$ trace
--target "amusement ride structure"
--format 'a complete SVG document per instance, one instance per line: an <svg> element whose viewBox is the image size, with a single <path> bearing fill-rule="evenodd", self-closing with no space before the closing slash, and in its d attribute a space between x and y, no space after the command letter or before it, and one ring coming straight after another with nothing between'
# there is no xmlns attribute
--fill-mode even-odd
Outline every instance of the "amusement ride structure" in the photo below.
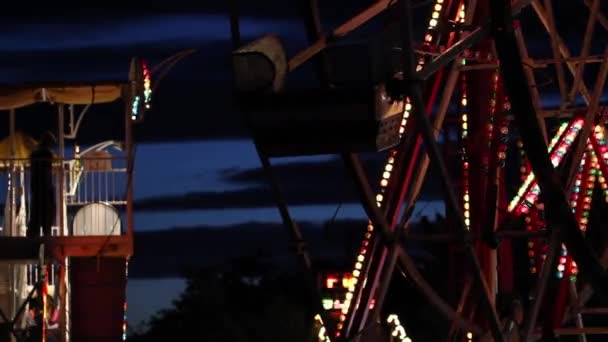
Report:
<svg viewBox="0 0 608 342"><path fill-rule="evenodd" d="M126 288L128 261L133 252L133 137L132 132L134 123L141 121L150 104L151 96L150 70L141 58L133 58L128 72L121 82L71 84L67 83L45 82L24 86L5 86L0 91L0 109L8 113L9 135L1 141L1 174L5 201L0 246L0 315L2 319L0 341L118 341L126 339ZM36 178L32 165L37 161L31 156L39 144L38 138L28 136L18 126L20 111L25 107L34 107L43 112L43 105L56 108L58 126L46 128L54 135L56 142L52 149L48 172L54 188L51 203L34 204L32 188ZM80 147L78 131L90 107L117 101L124 102L124 119L118 122L108 119L104 122L123 134L121 140L100 140L92 145ZM39 227L32 227L33 217L32 209L36 204L52 208L50 231L43 233Z"/></svg>
<svg viewBox="0 0 608 342"><path fill-rule="evenodd" d="M288 59L280 38L272 34L244 44L240 42L237 10L230 16L234 43L233 62L239 98L284 223L289 228L302 268L312 276L315 270L297 223L292 219L268 158L322 154L340 154L353 179L369 219L352 271L346 276L328 278L324 289L343 288L334 295L338 302L321 300L319 286L311 280L310 292L318 299L318 337L320 341L417 340L399 313L386 312L387 293L401 290L390 285L394 276L401 277L400 270L426 302L446 319L448 329L437 333L447 341L473 341L550 340L570 335L582 342L608 333L608 327L586 325L588 316L608 313L605 308L587 306L594 292L604 296L608 288L608 258L603 222L591 218L594 207L603 210L608 200L608 138L606 134L605 82L608 75L608 50L604 49L608 22L605 4L598 0L575 1L586 16L576 40L568 23L557 22L554 9L558 2L549 0L434 0L424 34L414 38L411 0L380 0L324 35L316 1L311 0L305 16L310 46ZM378 16L387 21L380 77L364 82L332 83L330 53L348 34ZM446 223L441 234L412 234L408 222L431 163L438 169L445 192ZM408 243L417 239L448 244L447 294L425 278L411 255ZM312 91L286 88L290 73L314 58L323 84ZM374 193L358 155L362 152L385 153L387 157L378 192ZM520 314L499 311L498 298L519 293ZM528 41L539 27L546 33L544 40ZM556 104L546 101L552 88L559 95ZM546 58L532 56L543 48L551 54ZM553 88L541 86L549 73ZM567 40L559 32L570 28ZM604 236L604 240L594 241L590 236ZM443 151L437 139L443 138Z"/></svg>

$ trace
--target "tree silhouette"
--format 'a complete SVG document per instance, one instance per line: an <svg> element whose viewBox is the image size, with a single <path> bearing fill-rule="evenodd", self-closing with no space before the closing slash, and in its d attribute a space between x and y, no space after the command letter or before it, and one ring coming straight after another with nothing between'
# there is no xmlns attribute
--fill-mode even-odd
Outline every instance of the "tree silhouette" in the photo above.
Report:
<svg viewBox="0 0 608 342"><path fill-rule="evenodd" d="M192 341L254 342L261 341L313 341L313 312L310 308L310 301L305 299L303 286L304 282L295 275L287 274L276 274L269 265L256 258L244 258L233 262L223 269L208 269L186 272L187 284L185 290L169 309L160 311L147 322L147 327L132 334L128 340L135 342L165 340Z"/></svg>

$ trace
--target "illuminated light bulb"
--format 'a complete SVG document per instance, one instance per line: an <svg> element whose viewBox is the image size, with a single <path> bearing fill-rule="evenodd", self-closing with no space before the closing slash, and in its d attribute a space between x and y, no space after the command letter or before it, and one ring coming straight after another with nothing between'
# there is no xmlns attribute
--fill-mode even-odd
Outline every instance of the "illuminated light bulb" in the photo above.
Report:
<svg viewBox="0 0 608 342"><path fill-rule="evenodd" d="M429 26L432 28L436 26L437 24L437 20L435 19L431 19L429 22Z"/></svg>
<svg viewBox="0 0 608 342"><path fill-rule="evenodd" d="M344 314L340 315L340 318L339 318L341 322L345 321L346 316Z"/></svg>
<svg viewBox="0 0 608 342"><path fill-rule="evenodd" d="M559 272L563 272L565 270L565 266L563 264L559 264L558 267L557 266Z"/></svg>
<svg viewBox="0 0 608 342"><path fill-rule="evenodd" d="M441 11L442 7L439 3L437 4L435 4L434 9L436 11Z"/></svg>
<svg viewBox="0 0 608 342"><path fill-rule="evenodd" d="M347 300L351 300L353 297L353 293L351 292L347 292L346 294L346 298Z"/></svg>
<svg viewBox="0 0 608 342"><path fill-rule="evenodd" d="M465 113L462 114L462 119L463 121L467 121L468 119L467 114Z"/></svg>
<svg viewBox="0 0 608 342"><path fill-rule="evenodd" d="M473 338L473 334L471 332L467 332L467 339L472 339Z"/></svg>
<svg viewBox="0 0 608 342"><path fill-rule="evenodd" d="M355 265L355 269L358 270L360 270L362 268L362 264L361 262L357 262Z"/></svg>
<svg viewBox="0 0 608 342"><path fill-rule="evenodd" d="M393 165L389 163L389 165L388 163L385 167L385 170L389 172L393 170Z"/></svg>
<svg viewBox="0 0 608 342"><path fill-rule="evenodd" d="M465 219L464 221L466 226L470 226L470 219L466 218Z"/></svg>
<svg viewBox="0 0 608 342"><path fill-rule="evenodd" d="M353 276L358 277L359 277L360 273L360 271L356 269L353 271Z"/></svg>
<svg viewBox="0 0 608 342"><path fill-rule="evenodd" d="M382 187L386 187L388 184L388 180L386 179L382 179L380 183L380 184Z"/></svg>
<svg viewBox="0 0 608 342"><path fill-rule="evenodd" d="M383 178L385 179L389 179L390 177L390 173L385 171L383 174Z"/></svg>
<svg viewBox="0 0 608 342"><path fill-rule="evenodd" d="M410 110L411 112L412 107L410 103L409 102L405 104L405 110L409 112Z"/></svg>
<svg viewBox="0 0 608 342"><path fill-rule="evenodd" d="M432 14L432 18L434 19L438 19L439 17L439 13L437 12L433 12Z"/></svg>
<svg viewBox="0 0 608 342"><path fill-rule="evenodd" d="M367 227L367 230L371 232L371 230L372 232L374 228L373 225L369 224Z"/></svg>

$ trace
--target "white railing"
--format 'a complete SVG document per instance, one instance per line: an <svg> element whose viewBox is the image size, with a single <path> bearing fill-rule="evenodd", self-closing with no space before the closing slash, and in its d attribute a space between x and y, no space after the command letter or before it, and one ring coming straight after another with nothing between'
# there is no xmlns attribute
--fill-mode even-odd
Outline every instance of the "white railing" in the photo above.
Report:
<svg viewBox="0 0 608 342"><path fill-rule="evenodd" d="M69 160L64 163L64 170L66 170L64 175L66 192L65 196L67 205L82 205L100 202L113 205L122 205L126 204L127 193L128 189L127 179L127 170L126 159L122 158L84 158L80 159Z"/></svg>
<svg viewBox="0 0 608 342"><path fill-rule="evenodd" d="M53 171L53 180L56 193L56 207L60 210L60 204L63 199L66 217L65 223L70 235L121 235L122 213L127 201L129 189L126 158L112 156L104 151L89 153L84 157L54 162ZM2 217L18 216L23 202L25 206L26 219L25 224L29 223L29 216L31 197L29 160L19 159L0 160L0 202L2 206L0 213ZM15 229L6 229L11 224L4 219L0 221L0 226L4 225L4 231L0 235L25 235L20 231L18 222ZM58 219L61 211L57 211L55 227L59 225ZM64 191L60 190L62 184Z"/></svg>

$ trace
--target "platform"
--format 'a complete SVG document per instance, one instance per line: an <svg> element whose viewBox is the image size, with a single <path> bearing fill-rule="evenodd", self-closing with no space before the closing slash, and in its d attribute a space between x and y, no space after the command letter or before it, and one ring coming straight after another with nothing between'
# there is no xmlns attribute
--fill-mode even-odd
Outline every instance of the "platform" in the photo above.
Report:
<svg viewBox="0 0 608 342"><path fill-rule="evenodd" d="M114 235L110 236L58 236L43 238L11 237L0 237L0 263L21 263L36 262L38 259L39 248L42 243L45 247L45 257L58 260L68 257L89 257L94 256L117 257L128 257L132 255L133 251L133 242L131 237L127 235Z"/></svg>

